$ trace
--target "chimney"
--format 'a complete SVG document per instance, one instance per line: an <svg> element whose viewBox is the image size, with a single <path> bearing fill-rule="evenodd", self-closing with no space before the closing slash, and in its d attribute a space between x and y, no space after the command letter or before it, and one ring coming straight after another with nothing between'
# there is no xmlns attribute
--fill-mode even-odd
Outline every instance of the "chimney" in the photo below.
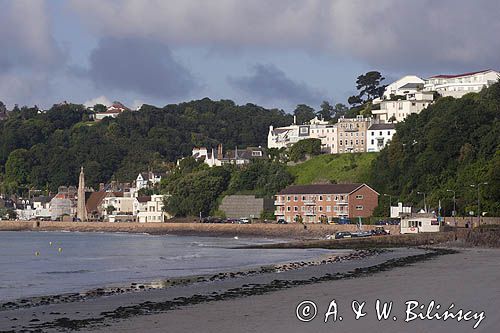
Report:
<svg viewBox="0 0 500 333"><path fill-rule="evenodd" d="M104 191L105 184L103 183L99 183L99 191Z"/></svg>
<svg viewBox="0 0 500 333"><path fill-rule="evenodd" d="M293 124L296 125L297 123L297 119L296 115L294 115L293 120Z"/></svg>
<svg viewBox="0 0 500 333"><path fill-rule="evenodd" d="M223 149L222 144L219 144L218 147L218 159L224 158L223 157Z"/></svg>

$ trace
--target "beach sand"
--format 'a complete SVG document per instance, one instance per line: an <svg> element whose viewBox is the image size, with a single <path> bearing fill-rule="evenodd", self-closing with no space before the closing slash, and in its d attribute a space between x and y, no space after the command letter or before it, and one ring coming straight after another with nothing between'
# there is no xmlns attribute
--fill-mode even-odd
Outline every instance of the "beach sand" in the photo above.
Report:
<svg viewBox="0 0 500 333"><path fill-rule="evenodd" d="M302 286L266 294L224 301L201 304L155 315L137 317L132 320L118 322L102 330L109 332L294 332L470 332L498 332L500 327L500 316L498 309L500 302L500 249L462 249L460 253L446 255L430 260L364 277L325 282ZM465 310L485 311L485 318L474 331L474 321L460 321L416 320L406 323L404 302L408 300L417 300L427 305L432 299L447 309L450 303L455 303L455 309L461 308ZM303 300L312 300L318 305L318 316L310 322L300 322L295 315L296 306ZM374 303L378 299L385 301L394 301L393 314L398 317L396 321L392 319L380 321L376 320ZM342 321L323 323L324 315L332 298L337 301L339 314L344 317ZM368 314L356 321L350 305L353 300L366 301L365 309Z"/></svg>
<svg viewBox="0 0 500 333"><path fill-rule="evenodd" d="M452 303L458 308L480 312L485 310L485 318L474 332L496 332L500 326L498 310L500 295L500 249L460 249L459 253L434 256L427 260L407 263L404 258L395 268L390 265L391 260L413 256L424 256L425 251L418 249L396 249L372 256L281 272L265 273L147 291L94 298L63 304L54 304L0 311L0 331L19 331L23 329L49 331L75 329L82 331L126 332L363 332L367 330L390 332L471 332L476 320L467 321L417 320L405 323L405 301L414 300L427 304L433 299L445 309ZM301 322L296 317L296 307L302 300L313 300L317 305L318 313L315 319L309 322ZM397 320L378 321L375 316L375 299L394 302L392 316L398 316ZM343 317L342 321L324 323L323 319L329 304L334 298L337 302L339 315ZM356 321L350 305L352 300L367 301L364 309L367 315ZM384 270L370 274L355 268L378 266Z"/></svg>

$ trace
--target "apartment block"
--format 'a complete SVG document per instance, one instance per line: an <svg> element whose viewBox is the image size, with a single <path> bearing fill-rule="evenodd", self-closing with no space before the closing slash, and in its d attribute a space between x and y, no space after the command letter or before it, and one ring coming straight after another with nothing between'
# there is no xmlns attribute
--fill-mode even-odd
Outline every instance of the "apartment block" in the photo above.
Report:
<svg viewBox="0 0 500 333"><path fill-rule="evenodd" d="M277 219L283 219L289 222L295 222L297 217L301 216L304 222L311 223L316 223L320 221L321 217L327 217L330 222L335 218L344 217L348 218L367 217L371 216L378 203L379 193L374 190L366 184L316 184L314 185L296 185L287 187L275 196L275 215Z"/></svg>

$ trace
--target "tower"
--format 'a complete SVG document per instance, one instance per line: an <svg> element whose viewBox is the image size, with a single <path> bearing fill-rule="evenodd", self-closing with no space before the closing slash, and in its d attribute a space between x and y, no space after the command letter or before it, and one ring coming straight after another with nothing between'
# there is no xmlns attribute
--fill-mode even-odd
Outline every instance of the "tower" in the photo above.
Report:
<svg viewBox="0 0 500 333"><path fill-rule="evenodd" d="M85 184L83 167L82 165L79 179L79 183L77 197L78 197L77 202L77 217L82 222L87 220L87 214L85 200Z"/></svg>

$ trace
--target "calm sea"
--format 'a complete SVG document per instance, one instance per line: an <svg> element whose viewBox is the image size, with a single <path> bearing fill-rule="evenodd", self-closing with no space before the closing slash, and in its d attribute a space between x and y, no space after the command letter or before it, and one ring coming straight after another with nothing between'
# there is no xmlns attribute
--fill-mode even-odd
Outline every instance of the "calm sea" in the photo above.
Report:
<svg viewBox="0 0 500 333"><path fill-rule="evenodd" d="M244 249L229 249L229 247L251 244L269 243L274 240L246 238L237 239L229 238L180 236L166 235L158 236L138 234L101 233L30 232L0 232L0 301L10 300L27 297L76 292L130 282L148 282L157 279L212 273L275 263L314 258L330 252L318 249L296 250L292 249L278 250Z"/></svg>

